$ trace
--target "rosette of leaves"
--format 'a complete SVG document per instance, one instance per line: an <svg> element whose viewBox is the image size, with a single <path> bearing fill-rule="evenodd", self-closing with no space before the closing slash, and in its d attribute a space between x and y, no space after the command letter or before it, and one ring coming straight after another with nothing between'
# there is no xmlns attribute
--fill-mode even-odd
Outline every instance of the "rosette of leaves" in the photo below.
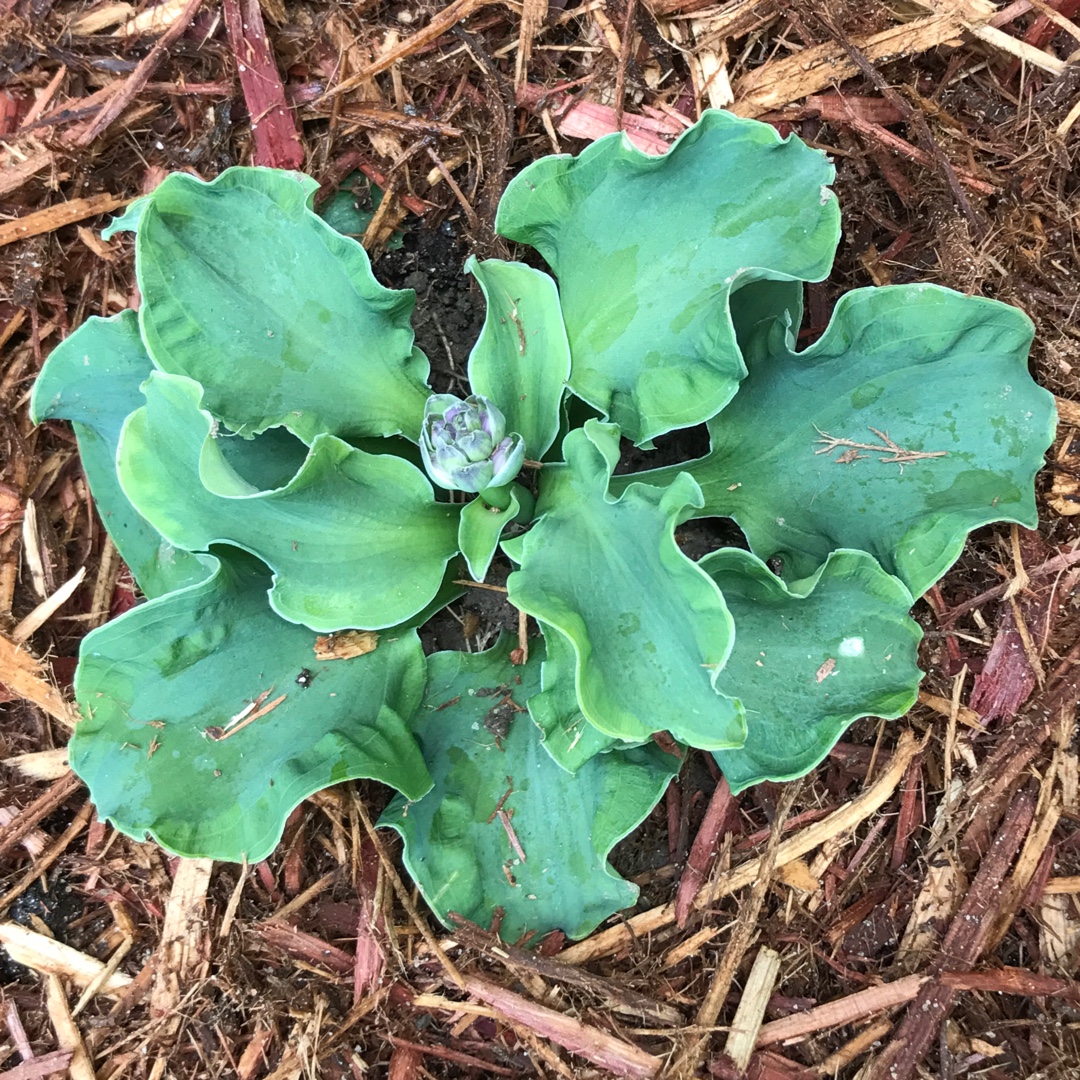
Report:
<svg viewBox="0 0 1080 1080"><path fill-rule="evenodd" d="M659 159L638 153L619 135L527 167L507 188L496 222L504 236L534 245L555 276L518 262L468 261L487 303L486 323L469 359L467 396L434 394L409 324L414 295L381 287L362 248L313 213L314 180L267 169L232 168L211 183L173 174L112 226L134 232L140 310L86 322L51 354L33 393L34 416L72 420L101 518L149 601L86 636L75 686L82 715L69 754L103 815L127 833L183 854L255 860L271 852L291 808L317 788L355 777L377 778L401 793L382 819L403 835L405 863L440 919L456 909L482 922L500 905L507 935L558 928L581 936L636 895L606 863L610 847L648 814L689 746L713 753L733 788L804 775L858 716L899 717L916 698L919 631L908 609L952 564L971 529L997 519L1035 525L1033 478L1053 434L1053 399L1027 375L1030 322L1009 306L927 285L858 290L842 299L824 336L797 352L802 283L828 274L840 229L825 156L763 124L710 111ZM499 546L513 564L508 599L540 625L526 659L504 638L484 654L422 654L415 627L459 595L463 565L480 582ZM617 473L623 437L646 449L659 434L707 422L711 449L702 459L627 476ZM751 549L724 548L694 562L679 547L679 527L705 515L734 518ZM678 753L660 751L652 736L666 731Z"/></svg>

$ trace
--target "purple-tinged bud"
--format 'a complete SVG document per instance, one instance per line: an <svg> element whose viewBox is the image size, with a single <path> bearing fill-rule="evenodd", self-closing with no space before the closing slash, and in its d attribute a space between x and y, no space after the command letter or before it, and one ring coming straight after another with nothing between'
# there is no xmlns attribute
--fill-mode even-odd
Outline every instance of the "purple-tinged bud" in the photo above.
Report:
<svg viewBox="0 0 1080 1080"><path fill-rule="evenodd" d="M431 395L426 404L420 442L421 453L429 475L440 486L447 489L477 492L507 484L515 478L522 466L525 450L524 442L519 434L506 432L506 418L491 401L480 395L472 395L462 401L449 394Z"/></svg>

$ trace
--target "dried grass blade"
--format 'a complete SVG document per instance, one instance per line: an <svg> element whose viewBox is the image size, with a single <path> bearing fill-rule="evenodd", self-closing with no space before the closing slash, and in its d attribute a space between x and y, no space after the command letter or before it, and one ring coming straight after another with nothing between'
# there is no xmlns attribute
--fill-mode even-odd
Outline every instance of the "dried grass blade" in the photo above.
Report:
<svg viewBox="0 0 1080 1080"><path fill-rule="evenodd" d="M22 644L47 622L55 612L67 602L81 584L86 575L86 567L82 566L76 574L61 586L50 596L39 604L15 626L11 633L11 638L18 644Z"/></svg>

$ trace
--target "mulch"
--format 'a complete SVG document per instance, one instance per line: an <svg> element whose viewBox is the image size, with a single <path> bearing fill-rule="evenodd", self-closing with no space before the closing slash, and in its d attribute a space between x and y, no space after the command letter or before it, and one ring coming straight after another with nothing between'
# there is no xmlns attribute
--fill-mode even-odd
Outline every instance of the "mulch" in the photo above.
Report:
<svg viewBox="0 0 1080 1080"><path fill-rule="evenodd" d="M147 8L120 0L0 0L0 752L4 790L0 800L0 1080L42 1077L438 1077L752 1077L758 1080L1070 1077L1080 1076L1080 768L1076 741L1080 480L1080 172L1080 0L920 0L891 5L864 0L482 0L316 3L281 0L172 0ZM792 785L761 784L735 799L696 756L647 823L617 851L618 867L643 886L640 905L578 944L551 936L526 951L465 923L448 936L399 875L394 838L369 828L383 794L372 784L341 785L299 806L274 857L254 868L171 858L100 823L63 754L75 716L69 689L80 637L135 602L131 581L94 515L67 425L30 425L27 396L45 355L88 316L115 314L134 299L131 239L100 240L108 216L179 168L210 178L233 163L304 169L327 198L357 170L385 193L362 238L375 258L395 235L453 229L465 255L508 255L491 224L506 180L525 163L622 128L641 148L658 153L707 106L759 118L833 156L845 230L834 276L808 289L804 342L819 335L840 292L869 284L932 281L1020 306L1037 324L1032 371L1059 398L1060 434L1039 481L1039 531L1002 526L978 530L955 569L915 608L925 632L921 702L901 722L860 721L813 774Z"/></svg>

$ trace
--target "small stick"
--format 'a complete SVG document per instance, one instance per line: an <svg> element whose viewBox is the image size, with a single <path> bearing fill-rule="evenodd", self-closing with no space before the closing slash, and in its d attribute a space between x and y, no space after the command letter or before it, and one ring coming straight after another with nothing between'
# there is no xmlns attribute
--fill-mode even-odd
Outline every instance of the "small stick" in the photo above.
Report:
<svg viewBox="0 0 1080 1080"><path fill-rule="evenodd" d="M72 140L75 146L85 147L95 140L123 111L144 87L164 57L169 48L182 36L197 12L202 0L189 0L175 21L131 74L123 86L103 108L96 118Z"/></svg>
<svg viewBox="0 0 1080 1080"><path fill-rule="evenodd" d="M514 791L511 778L508 775L507 780L509 785L506 791L499 800L495 808L487 820L486 824L491 824L494 820L496 816L502 809L506 801Z"/></svg>
<svg viewBox="0 0 1080 1080"><path fill-rule="evenodd" d="M446 166L430 146L426 148L428 155L457 199L463 210L469 223L470 228L475 232L479 227L479 220L475 210Z"/></svg>
<svg viewBox="0 0 1080 1080"><path fill-rule="evenodd" d="M454 926L454 939L465 948L480 951L490 958L494 958L511 970L530 972L545 979L579 988L596 997L605 1009L650 1020L669 1029L682 1024L684 1017L678 1009L637 992L623 988L601 977L522 948L506 944L494 934L477 926L455 912L450 912L450 919Z"/></svg>
<svg viewBox="0 0 1080 1080"><path fill-rule="evenodd" d="M634 18L636 6L636 0L625 0L626 4L625 17L623 22L614 93L615 103L615 126L617 130L621 130L623 126L623 117L625 101L625 88L626 72L632 45Z"/></svg>
<svg viewBox="0 0 1080 1080"><path fill-rule="evenodd" d="M79 587L86 575L86 567L83 566L66 582L40 603L14 627L10 635L15 644L23 644L63 606Z"/></svg>
<svg viewBox="0 0 1080 1080"><path fill-rule="evenodd" d="M520 655L519 664L526 664L528 660L529 654L527 634L527 613L523 610L518 609L518 651Z"/></svg>
<svg viewBox="0 0 1080 1080"><path fill-rule="evenodd" d="M388 855L360 798L356 798L355 805L357 812L399 900L426 943L456 986L463 990L466 989L466 981L434 936L414 904L395 867Z"/></svg>
<svg viewBox="0 0 1080 1080"><path fill-rule="evenodd" d="M423 1044L409 1041L396 1036L390 1035L387 1040L394 1046L414 1049L420 1053L473 1068L478 1068L495 1075L510 1076L519 1075L515 1071L503 1067L476 1056L433 1044Z"/></svg>
<svg viewBox="0 0 1080 1080"><path fill-rule="evenodd" d="M846 996L816 1006L804 1012L792 1015L764 1024L757 1033L756 1044L758 1048L804 1039L809 1035L832 1028L856 1023L863 1018L910 1002L929 979L928 975L914 974L905 976L891 982L874 985Z"/></svg>
<svg viewBox="0 0 1080 1080"><path fill-rule="evenodd" d="M247 857L245 852L239 871L237 882L230 896L218 933L220 939L227 939L238 910L242 895L248 876L249 867Z"/></svg>
<svg viewBox="0 0 1080 1080"><path fill-rule="evenodd" d="M942 628L948 628L961 616L989 601L1001 598L1012 584L1013 578L981 593L972 599L964 601L943 613L940 621ZM1068 568L1080 561L1080 548L1075 547L1071 550L1053 557L1036 567L1027 569L1026 573L1029 579L1055 574Z"/></svg>
<svg viewBox="0 0 1080 1080"><path fill-rule="evenodd" d="M81 780L73 773L69 773L56 782L18 815L10 824L0 829L0 855L4 854L18 843L42 820L50 814L81 786Z"/></svg>
<svg viewBox="0 0 1080 1080"><path fill-rule="evenodd" d="M693 843L680 879L675 901L677 926L684 928L692 906L693 899L707 879L719 852L719 841L726 831L729 817L736 809L737 801L732 795L727 780L722 777L711 796L703 819Z"/></svg>
<svg viewBox="0 0 1080 1080"><path fill-rule="evenodd" d="M254 700L250 702L241 710L237 713L224 725L227 730L249 715L252 711L260 707L269 696L273 688L271 688L261 692Z"/></svg>
<svg viewBox="0 0 1080 1080"><path fill-rule="evenodd" d="M478 588L500 593L507 594L508 590L506 587L463 579L454 579L453 584L474 588Z"/></svg>
<svg viewBox="0 0 1080 1080"><path fill-rule="evenodd" d="M241 731L252 723L268 714L278 707L286 698L288 694L282 694L264 707L257 710L227 730L215 727L208 727L203 734L214 741L224 741ZM270 691L266 691L262 696L262 700Z"/></svg>
<svg viewBox="0 0 1080 1080"><path fill-rule="evenodd" d="M569 1015L536 1003L485 979L469 975L465 987L468 993L493 1007L508 1020L522 1025L542 1037L552 1041L607 1071L630 1080L653 1080L663 1061L635 1045L605 1031L588 1025Z"/></svg>
<svg viewBox="0 0 1080 1080"><path fill-rule="evenodd" d="M846 447L857 453L844 452L837 461L843 463L849 463L859 459L858 450L884 452L886 456L882 456L878 460L883 463L898 463L902 474L904 464L920 460L948 456L948 451L937 451L929 452L908 450L900 446L891 439L887 433L870 426L867 428L882 440L882 444L871 444L835 437L814 425L820 437L817 441L825 445L814 451L815 455L827 454L840 447Z"/></svg>
<svg viewBox="0 0 1080 1080"><path fill-rule="evenodd" d="M769 998L775 986L780 966L780 955L768 946L762 946L756 956L733 1020L724 1051L735 1063L740 1072L745 1072L750 1062Z"/></svg>
<svg viewBox="0 0 1080 1080"><path fill-rule="evenodd" d="M121 962L135 944L135 939L130 936L125 936L101 970L87 986L71 1011L72 1018L77 1017L118 969Z"/></svg>
<svg viewBox="0 0 1080 1080"><path fill-rule="evenodd" d="M399 61L434 41L490 0L455 0L431 19L428 25L402 41L370 64L326 92L321 101L340 94L359 86L390 68Z"/></svg>
<svg viewBox="0 0 1080 1080"><path fill-rule="evenodd" d="M839 1049L813 1068L813 1072L822 1077L835 1077L840 1070L871 1048L873 1044L889 1033L894 1025L888 1020L880 1020L867 1027Z"/></svg>
<svg viewBox="0 0 1080 1080"><path fill-rule="evenodd" d="M526 862L527 858L514 829L513 829L510 816L506 810L500 808L496 813L506 832L512 848L522 863Z"/></svg>
<svg viewBox="0 0 1080 1080"><path fill-rule="evenodd" d="M27 215L0 223L0 247L17 241L52 232L64 226L82 221L87 218L115 210L133 200L105 192L51 205Z"/></svg>
<svg viewBox="0 0 1080 1080"><path fill-rule="evenodd" d="M700 1029L712 1029L757 927L757 922L775 871L784 822L788 816L802 784L795 782L786 786L779 800L769 841L761 860L761 869L753 884L745 905L740 909L733 932L695 1019L695 1026ZM709 1035L697 1034L685 1039L664 1074L672 1080L689 1080L695 1074L708 1047Z"/></svg>
<svg viewBox="0 0 1080 1080"><path fill-rule="evenodd" d="M86 802L62 835L54 841L48 849L35 859L20 881L0 898L0 912L5 912L12 902L25 892L65 851L78 834L85 828L93 816L94 808L91 802Z"/></svg>

